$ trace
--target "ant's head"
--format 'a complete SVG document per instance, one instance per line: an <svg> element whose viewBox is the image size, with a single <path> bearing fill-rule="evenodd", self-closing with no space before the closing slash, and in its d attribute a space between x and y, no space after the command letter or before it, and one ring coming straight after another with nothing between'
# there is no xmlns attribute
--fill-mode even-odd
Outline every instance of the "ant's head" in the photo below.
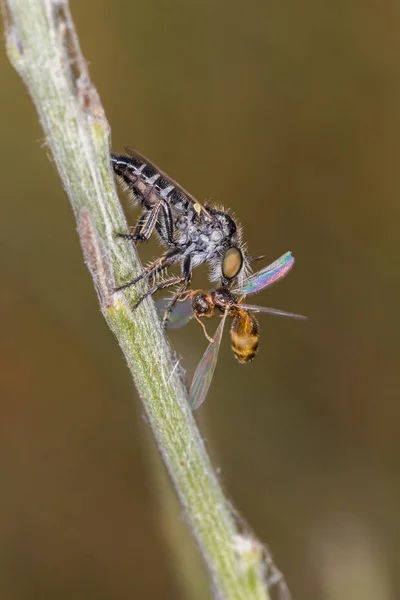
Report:
<svg viewBox="0 0 400 600"><path fill-rule="evenodd" d="M214 306L212 301L208 295L203 292L199 291L193 295L192 300L192 307L195 314L199 317L212 317L214 313Z"/></svg>

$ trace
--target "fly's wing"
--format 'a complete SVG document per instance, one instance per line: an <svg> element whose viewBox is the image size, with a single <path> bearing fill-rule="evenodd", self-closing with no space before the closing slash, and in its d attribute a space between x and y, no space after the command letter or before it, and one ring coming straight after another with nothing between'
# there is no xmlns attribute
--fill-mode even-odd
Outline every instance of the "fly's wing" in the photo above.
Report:
<svg viewBox="0 0 400 600"><path fill-rule="evenodd" d="M244 296L256 293L265 288L269 287L276 282L283 278L291 269L294 263L294 259L291 252L287 252L274 262L268 266L247 278L242 285L234 289L233 292L236 295L240 295Z"/></svg>
<svg viewBox="0 0 400 600"><path fill-rule="evenodd" d="M190 297L182 301L178 301L169 317L166 325L168 329L179 329L188 323L194 316L191 300ZM157 312L162 320L171 300L169 298L163 298L156 301Z"/></svg>
<svg viewBox="0 0 400 600"><path fill-rule="evenodd" d="M156 165L151 161L137 151L128 146L125 146L127 153L135 159L147 165L152 168L155 172L159 173L162 177L175 187L176 190L181 193L185 196L194 204L200 204L193 195L186 190L179 184L169 176L165 173Z"/></svg>
<svg viewBox="0 0 400 600"><path fill-rule="evenodd" d="M263 313L280 316L293 318L300 319L307 319L307 317L305 316L276 309L268 307L264 307L253 305L240 303L236 305L239 307L250 311L259 313Z"/></svg>
<svg viewBox="0 0 400 600"><path fill-rule="evenodd" d="M195 410L203 403L207 395L215 369L222 337L223 330L227 314L227 310L225 313L218 327L214 336L214 341L209 344L195 371L189 394L189 403L192 409Z"/></svg>

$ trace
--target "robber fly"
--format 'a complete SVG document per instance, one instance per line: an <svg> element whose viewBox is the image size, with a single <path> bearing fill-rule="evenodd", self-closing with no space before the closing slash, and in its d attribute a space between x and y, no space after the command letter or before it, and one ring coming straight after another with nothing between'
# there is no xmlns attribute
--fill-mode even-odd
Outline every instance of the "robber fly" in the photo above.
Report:
<svg viewBox="0 0 400 600"><path fill-rule="evenodd" d="M164 254L143 270L139 276L117 288L118 291L136 284L143 279L151 283L148 289L137 301L133 308L137 307L146 297L170 286L178 286L177 291L167 308L163 319L167 320L175 304L190 282L193 268L202 263L208 263L211 269L211 281L219 281L222 287L226 287L236 281L241 281L248 272L251 259L247 256L241 240L241 229L235 219L226 212L207 205L201 205L193 196L165 174L146 158L134 150L126 147L129 156L111 154L111 162L115 173L128 189L132 191L135 199L140 203L143 210L133 233L117 233L118 237L137 243L147 241L155 231L158 235L161 241L167 248ZM180 276L156 280L166 269L180 262L183 269Z"/></svg>
<svg viewBox="0 0 400 600"><path fill-rule="evenodd" d="M231 343L234 354L240 363L246 363L253 359L258 349L259 331L258 321L253 313L264 313L301 319L306 317L267 307L263 307L242 303L245 296L253 294L270 286L284 277L291 270L295 260L289 251L273 263L247 278L233 289L223 286L207 293L200 290L189 291L181 295L169 322L169 327L176 328L186 324L193 316L200 323L206 336L210 343L198 365L195 372L189 394L189 401L192 408L196 409L202 404L207 395L215 369L225 321L228 316L232 318L231 331ZM202 318L211 318L217 310L224 315L213 338L208 337Z"/></svg>

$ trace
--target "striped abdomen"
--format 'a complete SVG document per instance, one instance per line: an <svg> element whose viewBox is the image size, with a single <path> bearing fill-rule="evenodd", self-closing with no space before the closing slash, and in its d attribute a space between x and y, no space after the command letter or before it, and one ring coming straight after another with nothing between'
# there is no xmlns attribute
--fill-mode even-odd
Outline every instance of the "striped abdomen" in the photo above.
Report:
<svg viewBox="0 0 400 600"><path fill-rule="evenodd" d="M115 174L121 178L128 188L132 190L143 205L150 209L161 201L167 201L174 208L179 211L187 209L191 202L180 186L168 177L152 163L137 153L133 156L128 156L111 154L111 161Z"/></svg>

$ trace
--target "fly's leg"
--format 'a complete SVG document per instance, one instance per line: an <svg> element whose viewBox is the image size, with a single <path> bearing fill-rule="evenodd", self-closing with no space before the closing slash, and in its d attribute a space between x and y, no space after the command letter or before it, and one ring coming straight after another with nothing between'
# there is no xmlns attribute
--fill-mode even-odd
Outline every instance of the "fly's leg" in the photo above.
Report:
<svg viewBox="0 0 400 600"><path fill-rule="evenodd" d="M183 282L183 277L172 277L156 284L145 292L139 299L132 307L132 310L135 310L148 296L152 296L154 294L158 291L174 285L177 285Z"/></svg>
<svg viewBox="0 0 400 600"><path fill-rule="evenodd" d="M162 205L164 217L165 227L167 235L168 244L175 246L175 241L173 235L173 219L172 215L171 208L167 202L163 202L163 205Z"/></svg>
<svg viewBox="0 0 400 600"><path fill-rule="evenodd" d="M192 274L192 270L191 257L187 256L184 261L181 280L182 284L178 291L176 293L167 307L165 311L162 323L163 327L165 328L169 320L171 314L177 302L185 292L185 291L191 280ZM190 294L193 292L187 292Z"/></svg>
<svg viewBox="0 0 400 600"><path fill-rule="evenodd" d="M143 270L141 274L134 279L114 289L115 292L117 292L132 286L138 283L139 281L153 277L158 274L165 269L174 264L179 256L179 250L174 249L152 263L148 267Z"/></svg>
<svg viewBox="0 0 400 600"><path fill-rule="evenodd" d="M123 239L130 240L134 242L143 242L148 240L152 234L156 225L159 214L161 203L157 203L151 210L147 211L140 217L133 234L117 233L116 236Z"/></svg>
<svg viewBox="0 0 400 600"><path fill-rule="evenodd" d="M115 293L120 291L128 288L135 285L140 281L153 275L158 273L165 268L162 263L163 257L155 261L145 269L143 270L141 274L132 280L122 285L114 288Z"/></svg>
<svg viewBox="0 0 400 600"><path fill-rule="evenodd" d="M157 217L157 221L155 224L156 228L159 233L161 238L170 246L176 247L176 244L173 235L173 220L171 208L168 202L168 195L172 190L174 186L170 186L161 192L161 199L159 199L158 205L159 209L162 208L164 218L165 232L164 232L158 220L158 214ZM154 185L161 176L160 174L156 174L153 178L153 183L142 196L143 203L147 206L146 204L153 193L154 189ZM166 241L165 238L165 234L166 232Z"/></svg>
<svg viewBox="0 0 400 600"><path fill-rule="evenodd" d="M117 233L117 237L135 242L135 243L147 241L151 236L155 228L156 228L159 233L161 238L165 238L165 234L160 225L159 220L160 209L162 208L164 217L165 229L167 236L166 242L169 246L176 247L176 244L173 235L173 221L170 207L165 202L160 201L151 209L145 211L139 219L133 234Z"/></svg>

